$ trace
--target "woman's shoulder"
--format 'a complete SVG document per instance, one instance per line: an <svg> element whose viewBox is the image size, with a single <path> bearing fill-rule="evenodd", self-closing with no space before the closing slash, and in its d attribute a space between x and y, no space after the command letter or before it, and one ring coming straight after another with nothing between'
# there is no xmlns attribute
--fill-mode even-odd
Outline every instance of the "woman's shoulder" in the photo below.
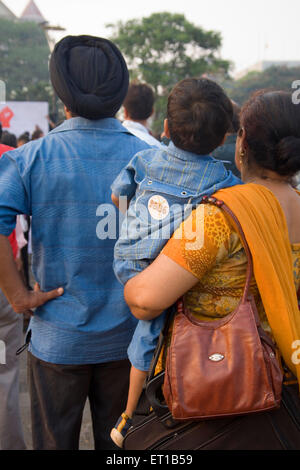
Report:
<svg viewBox="0 0 300 470"><path fill-rule="evenodd" d="M267 187L261 184L253 182L239 184L218 190L214 195L215 198L222 200L229 205L230 203L234 204L238 202L245 204L254 200L256 205L260 206L264 204L274 204L278 203L277 199L273 192Z"/></svg>
<svg viewBox="0 0 300 470"><path fill-rule="evenodd" d="M236 230L232 224L230 219L224 211L220 208L211 204L199 204L192 212L190 216L183 222L181 227L174 233L174 238L180 238L185 246L187 243L190 248L192 241L193 251L198 250L213 251L217 250L225 243L229 248L233 233L236 234Z"/></svg>
<svg viewBox="0 0 300 470"><path fill-rule="evenodd" d="M199 204L177 230L162 252L169 257L192 273L200 280L205 273L216 265L221 263L243 246L241 246L238 235L225 214L221 208L208 204Z"/></svg>
<svg viewBox="0 0 300 470"><path fill-rule="evenodd" d="M197 228L201 229L201 225L204 230L209 233L212 232L213 236L217 236L218 232L222 231L229 235L233 228L227 215L221 208L212 204L199 204L192 214L193 219L195 223L199 224Z"/></svg>

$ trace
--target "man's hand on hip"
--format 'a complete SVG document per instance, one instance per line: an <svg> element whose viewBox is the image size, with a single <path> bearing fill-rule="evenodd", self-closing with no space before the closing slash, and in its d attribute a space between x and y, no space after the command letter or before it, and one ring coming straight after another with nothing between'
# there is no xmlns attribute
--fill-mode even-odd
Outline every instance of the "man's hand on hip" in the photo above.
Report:
<svg viewBox="0 0 300 470"><path fill-rule="evenodd" d="M61 296L64 292L63 288L56 289L46 292L41 291L39 284L36 283L33 291L23 290L20 293L16 293L14 297L11 301L12 307L16 313L22 314L33 315L33 310L49 301Z"/></svg>

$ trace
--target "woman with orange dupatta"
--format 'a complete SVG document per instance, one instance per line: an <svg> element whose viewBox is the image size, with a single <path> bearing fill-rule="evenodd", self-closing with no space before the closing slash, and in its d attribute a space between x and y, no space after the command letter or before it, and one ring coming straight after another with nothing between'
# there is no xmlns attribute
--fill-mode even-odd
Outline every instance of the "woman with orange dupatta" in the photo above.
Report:
<svg viewBox="0 0 300 470"><path fill-rule="evenodd" d="M293 177L300 169L300 106L293 103L290 93L261 91L255 94L243 107L241 113L241 125L236 146L236 163L245 184L219 191L213 196L224 201L239 219L252 254L254 271L251 288L258 310L262 327L275 341L281 356L285 371L284 390L285 399L278 410L240 417L221 437L210 441L206 446L201 444L201 449L235 450L244 449L257 450L300 449L300 402L299 395L300 373L300 317L297 294L300 284L300 198L293 186ZM246 254L236 229L222 209L209 205L200 205L174 234L157 259L144 271L129 281L125 287L125 298L134 316L144 320L151 320L182 297L190 312L202 321L213 321L229 314L237 307L245 285L247 262Z"/></svg>

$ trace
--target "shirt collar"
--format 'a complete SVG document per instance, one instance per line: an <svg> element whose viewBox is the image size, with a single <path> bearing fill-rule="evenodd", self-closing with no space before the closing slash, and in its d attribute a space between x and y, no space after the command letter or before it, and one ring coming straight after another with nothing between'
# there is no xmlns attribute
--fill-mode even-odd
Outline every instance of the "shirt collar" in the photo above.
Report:
<svg viewBox="0 0 300 470"><path fill-rule="evenodd" d="M107 118L96 120L90 120L85 118L79 117L75 117L65 121L51 132L52 133L62 132L70 130L109 130L121 132L128 133L127 129L123 127L119 120L115 118Z"/></svg>
<svg viewBox="0 0 300 470"><path fill-rule="evenodd" d="M133 121L130 120L126 120L123 122L123 126L129 129L129 128L138 130L145 133L150 134L148 130L145 126L140 123Z"/></svg>
<svg viewBox="0 0 300 470"><path fill-rule="evenodd" d="M214 158L208 155L201 155L190 152L180 149L174 145L175 144L171 141L166 149L167 152L172 155L182 160L187 161L194 161L198 160L198 162L201 158L201 161L215 161Z"/></svg>

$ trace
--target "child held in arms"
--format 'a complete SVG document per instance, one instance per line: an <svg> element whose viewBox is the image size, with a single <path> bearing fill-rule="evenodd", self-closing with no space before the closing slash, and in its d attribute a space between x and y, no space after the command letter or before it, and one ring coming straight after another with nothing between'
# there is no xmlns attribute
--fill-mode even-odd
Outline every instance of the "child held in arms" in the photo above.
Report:
<svg viewBox="0 0 300 470"><path fill-rule="evenodd" d="M146 268L158 255L175 230L180 224L202 200L204 195L210 195L221 189L242 183L241 181L225 168L222 162L215 159L209 155L225 141L227 133L231 127L233 114L232 103L219 85L212 81L204 78L198 79L183 79L174 87L168 98L167 117L164 123L164 133L171 141L168 147L148 149L137 153L112 184L112 201L122 210L123 205L126 216L121 228L120 237L115 246L114 259L114 270L117 277L123 285L131 278ZM132 423L132 416L138 403L157 342L165 317L165 313L150 321L139 321L128 350L128 356L132 365L127 406L111 432L111 437L118 446L122 448L124 438Z"/></svg>

